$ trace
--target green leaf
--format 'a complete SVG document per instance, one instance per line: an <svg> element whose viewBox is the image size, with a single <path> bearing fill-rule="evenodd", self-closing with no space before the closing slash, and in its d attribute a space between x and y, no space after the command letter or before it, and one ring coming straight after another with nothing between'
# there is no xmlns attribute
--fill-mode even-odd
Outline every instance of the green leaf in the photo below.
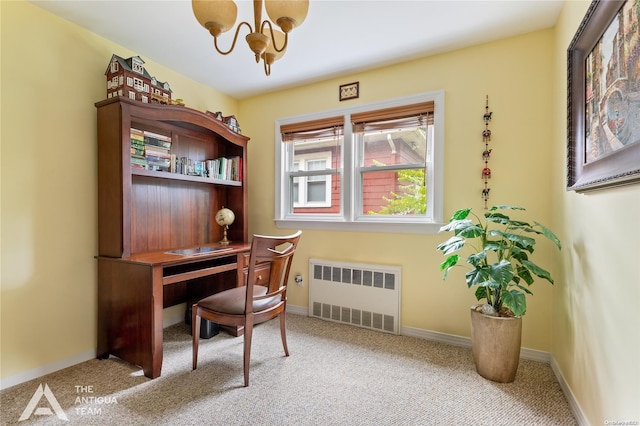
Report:
<svg viewBox="0 0 640 426"><path fill-rule="evenodd" d="M472 287L481 283L484 283L491 279L491 269L487 265L483 267L477 267L466 273L466 280L468 287Z"/></svg>
<svg viewBox="0 0 640 426"><path fill-rule="evenodd" d="M440 264L440 269L442 270L446 268L449 268L456 265L458 261L460 256L457 254L449 256Z"/></svg>
<svg viewBox="0 0 640 426"><path fill-rule="evenodd" d="M511 220L509 223L509 226L514 229L523 229L528 232L532 231L534 232L538 232L529 227L532 226L527 222L515 220Z"/></svg>
<svg viewBox="0 0 640 426"><path fill-rule="evenodd" d="M552 284L554 284L554 281L549 272L541 268L532 262L527 260L523 260L522 263L528 270L537 276L541 278L545 279L551 283Z"/></svg>
<svg viewBox="0 0 640 426"><path fill-rule="evenodd" d="M502 205L498 205L496 206L492 206L490 209L490 211L494 211L499 209L502 210L520 210L524 211L527 209L520 207L516 206Z"/></svg>
<svg viewBox="0 0 640 426"><path fill-rule="evenodd" d="M440 269L445 271L443 275L443 280L447 278L449 270L454 266L456 265L459 259L459 255L455 254L450 256L445 259L445 261L440 264Z"/></svg>
<svg viewBox="0 0 640 426"><path fill-rule="evenodd" d="M518 234L508 233L498 230L491 230L488 235L495 236L500 236L500 237L515 243L521 247L526 249L532 247L536 242L534 238L529 237Z"/></svg>
<svg viewBox="0 0 640 426"><path fill-rule="evenodd" d="M484 299L487 299L487 287L483 286L481 286L476 289L475 294L477 300L480 301Z"/></svg>
<svg viewBox="0 0 640 426"><path fill-rule="evenodd" d="M530 295L533 295L533 293L527 288L523 286L519 285L516 286L526 293Z"/></svg>
<svg viewBox="0 0 640 426"><path fill-rule="evenodd" d="M491 279L505 286L511 281L514 275L513 266L508 260L503 260L498 263L490 266L490 273Z"/></svg>
<svg viewBox="0 0 640 426"><path fill-rule="evenodd" d="M456 234L465 238L475 238L480 236L484 233L484 229L483 228L475 224L470 226L459 229L457 233Z"/></svg>
<svg viewBox="0 0 640 426"><path fill-rule="evenodd" d="M526 251L523 251L520 247L514 246L512 249L512 258L518 261L518 262L522 262L524 260L528 260L528 256Z"/></svg>
<svg viewBox="0 0 640 426"><path fill-rule="evenodd" d="M557 246L560 251L561 249L561 243L557 236L549 229L543 225L538 222L534 222L536 226L539 226L544 236L548 238L550 240Z"/></svg>
<svg viewBox="0 0 640 426"><path fill-rule="evenodd" d="M486 252L483 251L478 253L470 255L466 260L467 262L475 267L481 266L484 262L486 258Z"/></svg>
<svg viewBox="0 0 640 426"><path fill-rule="evenodd" d="M440 228L439 232L448 231L454 231L455 235L460 235L466 238L475 238L483 233L483 229L477 225L473 224L471 220L465 219L451 222L445 225Z"/></svg>
<svg viewBox="0 0 640 426"><path fill-rule="evenodd" d="M471 210L470 208L465 208L467 209L461 209L455 212L450 220L450 221L466 219L469 214Z"/></svg>
<svg viewBox="0 0 640 426"><path fill-rule="evenodd" d="M534 281L534 280L529 271L526 267L518 265L517 268L517 275L523 279L528 285L531 285Z"/></svg>
<svg viewBox="0 0 640 426"><path fill-rule="evenodd" d="M514 290L506 291L507 290L502 291L501 296L503 304L513 312L515 316L523 316L526 312L526 298L524 294L518 290Z"/></svg>
<svg viewBox="0 0 640 426"><path fill-rule="evenodd" d="M509 246L507 242L503 240L488 240L483 248L484 250L498 252L496 251L506 250L510 247Z"/></svg>
<svg viewBox="0 0 640 426"><path fill-rule="evenodd" d="M466 241L464 238L457 236L453 236L446 241L440 244L436 247L438 251L439 250L443 251L443 255L447 255L460 249L464 246Z"/></svg>
<svg viewBox="0 0 640 426"><path fill-rule="evenodd" d="M507 216L501 213L494 213L486 212L485 215L486 220L490 222L502 224L508 224L510 220L511 219Z"/></svg>

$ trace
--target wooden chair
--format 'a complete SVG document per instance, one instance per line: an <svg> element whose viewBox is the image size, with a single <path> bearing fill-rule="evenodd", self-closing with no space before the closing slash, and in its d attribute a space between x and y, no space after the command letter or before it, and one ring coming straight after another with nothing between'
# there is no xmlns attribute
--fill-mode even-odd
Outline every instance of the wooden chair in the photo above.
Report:
<svg viewBox="0 0 640 426"><path fill-rule="evenodd" d="M289 356L286 338L285 322L286 292L291 262L301 235L301 230L289 236L273 236L253 235L246 285L217 293L195 303L192 310L193 362L193 370L197 369L197 360L201 318L223 325L232 326L244 326L244 386L249 386L249 377L250 355L253 326L280 316L280 330L285 356ZM266 280L261 277L268 269L269 275Z"/></svg>

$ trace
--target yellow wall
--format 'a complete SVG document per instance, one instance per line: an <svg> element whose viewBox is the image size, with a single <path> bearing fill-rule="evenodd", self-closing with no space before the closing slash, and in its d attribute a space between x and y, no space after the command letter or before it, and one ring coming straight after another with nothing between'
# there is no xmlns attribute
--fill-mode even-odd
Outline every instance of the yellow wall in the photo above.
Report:
<svg viewBox="0 0 640 426"><path fill-rule="evenodd" d="M2 182L1 359L2 379L79 354L96 351L96 270L97 238L96 111L93 103L106 98L106 80L104 73L113 52L125 58L137 54L56 17L28 3L1 1L1 26L2 82L1 175ZM192 107L237 114L237 100L198 84L142 56L151 75L170 82L174 93Z"/></svg>
<svg viewBox="0 0 640 426"><path fill-rule="evenodd" d="M565 245L562 256L563 278L554 291L553 322L554 328L552 350L556 362L590 423L594 425L606 424L605 421L624 420L640 421L640 368L639 364L640 342L639 314L640 298L640 270L637 265L640 258L640 185L580 194L563 190L565 172L566 98L566 50L590 3L586 1L567 1L556 27L554 78L555 86L553 92L554 119L552 152L554 188L552 192L553 220L562 233L560 237Z"/></svg>
<svg viewBox="0 0 640 426"><path fill-rule="evenodd" d="M275 161L274 121L278 118L361 104L441 89L445 89L445 217L449 218L457 208L474 207L483 212L481 171L483 164L481 155L484 148L482 137L485 96L489 94L490 108L494 113L492 124L491 203L524 205L534 218L548 225L551 219L549 162L551 150L551 77L553 31L547 30L475 47L248 99L240 102L243 131L252 137L249 148L250 232L269 233L287 231L276 229L273 222ZM446 283L442 281L438 265L444 258L434 247L449 236L431 235L316 231L305 230L293 266L295 271L308 275L308 258L324 258L337 260L402 265L402 325L469 337L468 309L475 301L472 291L467 289L462 271L451 275ZM529 310L524 319L523 346L544 351L551 350L551 286L541 281L532 287L535 297L529 299ZM355 81L360 81L360 98L340 103L337 99L338 85ZM288 294L292 305L307 306L308 289L291 287ZM550 246L540 241L539 263L554 270L555 266Z"/></svg>
<svg viewBox="0 0 640 426"><path fill-rule="evenodd" d="M523 342L524 347L549 351L590 424L602 424L606 420L640 420L637 401L640 396L638 309L640 282L637 264L640 235L640 185L586 194L565 191L566 48L590 2L567 1L556 28L237 102L150 61L142 52L131 52L27 3L1 1L0 5L1 43L1 226L0 363L2 379L96 350L96 274L94 256L97 249L95 102L105 98L104 72L111 54L143 56L151 74L170 82L175 94L196 110L219 110L236 114L249 141L250 232L287 232L274 228L274 119L442 89L446 92L445 155L445 217L463 205L481 209L480 180L484 99L489 94L493 120L491 202L525 205L535 219L552 227L565 243L560 257L541 241L539 264L549 267L557 281L555 287L537 281L524 321ZM468 306L475 301L459 272L443 284L437 267L442 258L434 247L446 236L305 231L293 270L307 275L309 257L403 265L402 325L464 336L469 336ZM359 80L361 98L341 103L336 100L338 85ZM290 304L307 306L307 286L290 288Z"/></svg>

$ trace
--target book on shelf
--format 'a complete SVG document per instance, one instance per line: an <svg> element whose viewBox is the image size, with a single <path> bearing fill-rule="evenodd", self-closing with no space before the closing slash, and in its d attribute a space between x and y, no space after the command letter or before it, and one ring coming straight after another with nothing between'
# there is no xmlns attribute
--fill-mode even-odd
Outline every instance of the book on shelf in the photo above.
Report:
<svg viewBox="0 0 640 426"><path fill-rule="evenodd" d="M144 142L148 145L152 145L166 149L171 149L171 137L156 133L148 131L144 131Z"/></svg>
<svg viewBox="0 0 640 426"><path fill-rule="evenodd" d="M167 150L171 148L171 142L169 141L164 141L156 139L149 137L145 137L144 140L145 145L158 147L159 148L164 149L168 149Z"/></svg>
<svg viewBox="0 0 640 426"><path fill-rule="evenodd" d="M130 131L130 136L131 154L144 155L144 141L143 132L137 129L131 128Z"/></svg>
<svg viewBox="0 0 640 426"><path fill-rule="evenodd" d="M215 159L205 161L206 173L209 178L222 180L241 181L242 177L242 170L241 159L238 155L233 157L222 157Z"/></svg>
<svg viewBox="0 0 640 426"><path fill-rule="evenodd" d="M156 148L156 147L145 146L144 151L145 155L148 156L153 156L158 157L165 158L169 159L171 156L169 151Z"/></svg>
<svg viewBox="0 0 640 426"><path fill-rule="evenodd" d="M135 168L147 169L148 165L146 157L142 155L135 154L131 154L131 165L134 169Z"/></svg>
<svg viewBox="0 0 640 426"><path fill-rule="evenodd" d="M166 135L153 132L144 129L143 133L145 137L150 137L155 139L160 140L171 142L171 137Z"/></svg>
<svg viewBox="0 0 640 426"><path fill-rule="evenodd" d="M141 130L133 128L131 128L130 131L130 139L133 140L144 141L144 132Z"/></svg>
<svg viewBox="0 0 640 426"><path fill-rule="evenodd" d="M162 158L146 156L147 165L149 170L162 171L168 172L170 169L170 159L166 159Z"/></svg>
<svg viewBox="0 0 640 426"><path fill-rule="evenodd" d="M170 158L164 158L155 156L147 155L145 157L147 164L156 164L166 166L168 172L170 165Z"/></svg>

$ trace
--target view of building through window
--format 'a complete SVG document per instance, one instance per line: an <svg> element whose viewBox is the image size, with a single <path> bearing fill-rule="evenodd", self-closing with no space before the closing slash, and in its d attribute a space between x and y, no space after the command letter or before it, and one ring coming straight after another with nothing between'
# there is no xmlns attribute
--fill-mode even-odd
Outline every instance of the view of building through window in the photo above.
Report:
<svg viewBox="0 0 640 426"><path fill-rule="evenodd" d="M353 137L359 163L357 180L361 197L361 215L426 215L426 167L427 137L433 134L433 125L423 122L408 128L393 129L354 133ZM303 139L293 142L292 187L292 212L296 214L340 214L341 185L340 178L342 151L342 136L336 137L316 139Z"/></svg>
<svg viewBox="0 0 640 426"><path fill-rule="evenodd" d="M296 174L292 175L293 188L292 201L293 212L298 214L339 213L341 193L340 176L342 153L342 136L335 138L315 140L301 140L293 143L294 155L293 172L308 172L304 175Z"/></svg>
<svg viewBox="0 0 640 426"><path fill-rule="evenodd" d="M362 214L409 215L424 215L426 211L426 171L427 124L423 126L407 129L383 131L360 134L355 135L357 146L362 150L360 171L362 194Z"/></svg>

